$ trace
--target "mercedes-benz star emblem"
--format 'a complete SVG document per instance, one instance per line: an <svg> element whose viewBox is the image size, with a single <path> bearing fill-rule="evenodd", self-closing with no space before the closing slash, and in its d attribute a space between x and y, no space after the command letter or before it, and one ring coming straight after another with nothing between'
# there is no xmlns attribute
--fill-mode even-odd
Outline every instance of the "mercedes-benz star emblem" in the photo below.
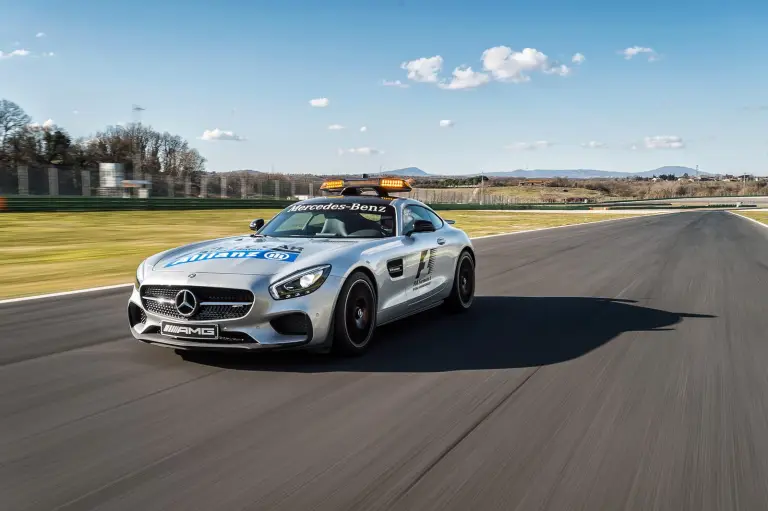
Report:
<svg viewBox="0 0 768 511"><path fill-rule="evenodd" d="M186 289L183 289L177 293L175 297L175 306L180 315L187 318L193 316L197 311L199 305L196 296L190 291Z"/></svg>

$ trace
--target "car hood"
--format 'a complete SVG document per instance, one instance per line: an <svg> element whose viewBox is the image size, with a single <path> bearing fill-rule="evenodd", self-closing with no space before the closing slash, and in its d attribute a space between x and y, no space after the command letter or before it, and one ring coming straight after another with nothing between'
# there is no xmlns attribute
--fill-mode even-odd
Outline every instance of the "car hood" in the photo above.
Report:
<svg viewBox="0 0 768 511"><path fill-rule="evenodd" d="M228 238L218 239L184 246L162 253L157 261L152 261L152 272L173 272L266 275L273 275L298 270L307 266L329 262L337 253L358 245L378 242L382 240L369 240L312 239L239 236Z"/></svg>

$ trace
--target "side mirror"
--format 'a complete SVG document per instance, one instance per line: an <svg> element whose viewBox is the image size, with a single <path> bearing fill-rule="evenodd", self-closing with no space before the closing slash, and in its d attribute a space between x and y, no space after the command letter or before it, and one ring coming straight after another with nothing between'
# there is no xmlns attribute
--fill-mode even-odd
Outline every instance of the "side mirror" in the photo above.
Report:
<svg viewBox="0 0 768 511"><path fill-rule="evenodd" d="M250 223L250 229L254 231L258 231L260 229L264 226L265 222L263 219L259 218L254 220Z"/></svg>
<svg viewBox="0 0 768 511"><path fill-rule="evenodd" d="M413 229L406 235L409 236L414 233L434 232L436 230L434 226L430 221L424 220L416 220L414 224Z"/></svg>

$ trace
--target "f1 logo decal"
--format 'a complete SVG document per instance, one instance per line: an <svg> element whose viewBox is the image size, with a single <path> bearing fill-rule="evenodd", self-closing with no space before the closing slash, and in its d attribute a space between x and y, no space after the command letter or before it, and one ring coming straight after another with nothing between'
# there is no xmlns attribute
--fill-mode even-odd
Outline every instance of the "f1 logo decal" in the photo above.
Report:
<svg viewBox="0 0 768 511"><path fill-rule="evenodd" d="M421 251L420 257L420 261L415 279L419 279L426 266L427 271L426 271L425 275L431 274L434 266L434 257L437 250L436 247L432 249Z"/></svg>

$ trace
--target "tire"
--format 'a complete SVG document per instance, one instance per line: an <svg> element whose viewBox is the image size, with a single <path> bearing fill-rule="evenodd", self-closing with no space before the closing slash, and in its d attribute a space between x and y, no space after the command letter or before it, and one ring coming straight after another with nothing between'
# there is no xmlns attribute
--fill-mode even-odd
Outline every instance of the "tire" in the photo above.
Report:
<svg viewBox="0 0 768 511"><path fill-rule="evenodd" d="M475 264L473 259L469 252L465 250L460 255L457 261L453 284L451 293L444 303L446 309L450 312L455 313L459 313L467 311L471 306L474 300L475 284Z"/></svg>
<svg viewBox="0 0 768 511"><path fill-rule="evenodd" d="M332 352L340 355L349 356L361 355L366 352L372 340L376 325L377 313L377 299L373 282L365 273L356 270L345 282L339 294L334 314Z"/></svg>

